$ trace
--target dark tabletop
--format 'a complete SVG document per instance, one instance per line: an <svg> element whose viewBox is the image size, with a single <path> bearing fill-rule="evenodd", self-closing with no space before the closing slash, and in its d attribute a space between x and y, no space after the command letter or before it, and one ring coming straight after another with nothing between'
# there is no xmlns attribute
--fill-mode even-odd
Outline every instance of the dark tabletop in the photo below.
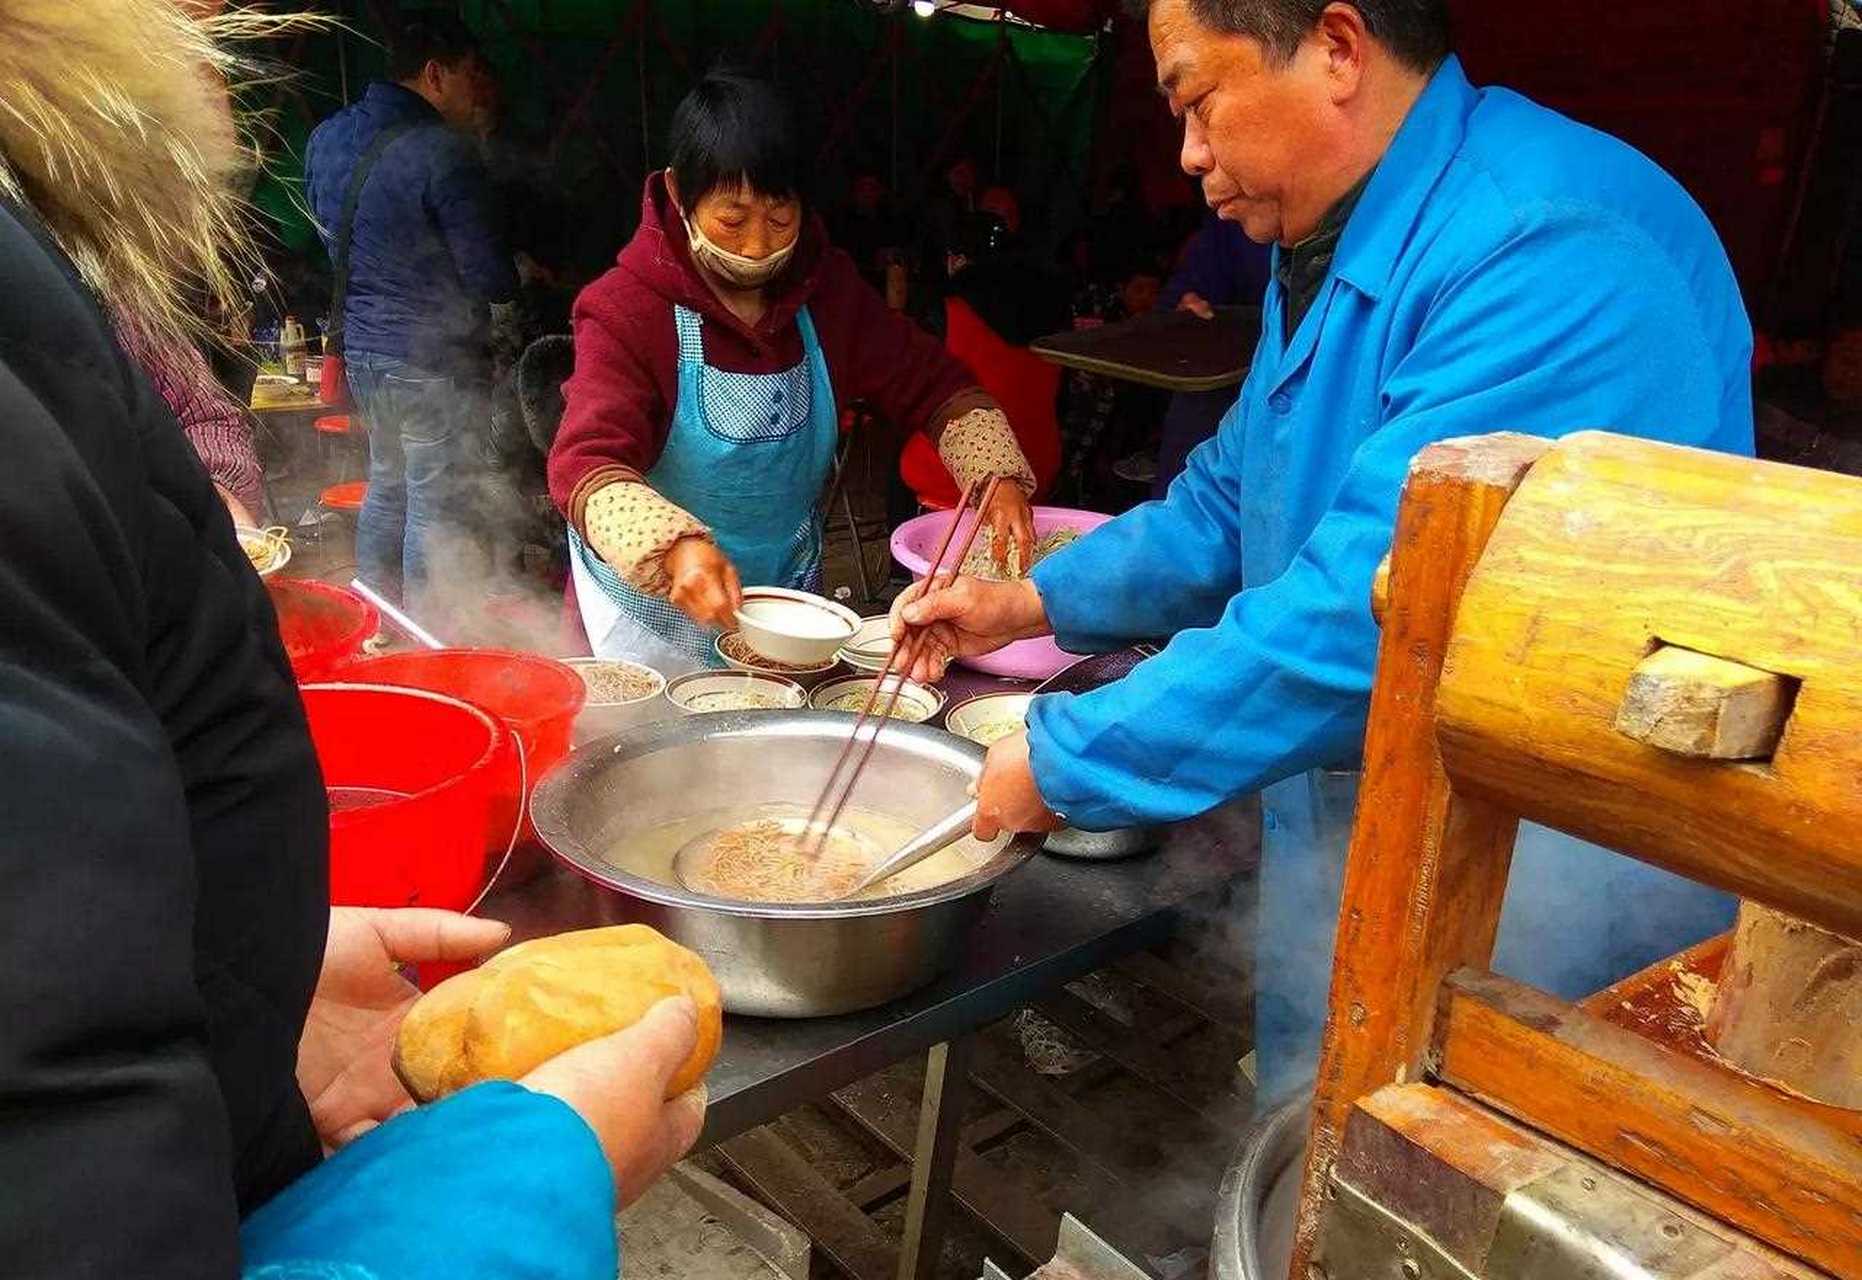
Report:
<svg viewBox="0 0 1862 1280"><path fill-rule="evenodd" d="M1046 992L1128 953L1165 940L1186 911L1215 907L1226 888L1254 874L1259 848L1258 804L1251 798L1167 831L1157 852L1117 863L1073 862L1042 854L1000 883L955 968L927 988L872 1010L838 1017L792 1020L728 1017L721 1053L707 1079L711 1099L703 1142L711 1144L761 1124L806 1101L817 1100L898 1060L998 1019ZM562 868L553 868L524 886L492 895L481 914L512 923L519 939L606 923L598 908L599 888Z"/></svg>
<svg viewBox="0 0 1862 1280"><path fill-rule="evenodd" d="M1222 307L1209 321L1179 310L1161 311L1093 328L1063 332L1038 339L1030 347L1036 355L1063 366L1174 391L1206 391L1237 385L1246 377L1260 330L1260 312L1258 307Z"/></svg>

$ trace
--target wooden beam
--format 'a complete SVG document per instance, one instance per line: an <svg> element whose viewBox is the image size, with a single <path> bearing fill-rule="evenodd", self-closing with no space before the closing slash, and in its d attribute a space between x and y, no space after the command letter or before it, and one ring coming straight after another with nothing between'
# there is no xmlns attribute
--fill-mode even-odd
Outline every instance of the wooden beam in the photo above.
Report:
<svg viewBox="0 0 1862 1280"><path fill-rule="evenodd" d="M851 1097L884 1077L876 1076L831 1096L830 1101L904 1162L884 1165L846 1188L843 1194L858 1207L868 1212L906 1189L910 1181L910 1133L917 1123L915 1114L907 1116L908 1124L893 1124L889 1113L883 1117L873 1116ZM1021 1116L1009 1108L997 1108L964 1128L962 1140L965 1148L973 1153L980 1146L995 1141L1024 1122ZM869 1117L877 1121L884 1119L883 1125L867 1123ZM895 1145L893 1139L905 1145Z"/></svg>
<svg viewBox="0 0 1862 1280"><path fill-rule="evenodd" d="M896 1246L889 1238L767 1125L730 1138L715 1149L720 1158L765 1200L806 1233L836 1267L855 1280L889 1280L895 1267Z"/></svg>
<svg viewBox="0 0 1862 1280"><path fill-rule="evenodd" d="M1538 822L1851 937L1862 933L1862 788L1856 765L1862 725L1862 479L1587 431L1563 438L1515 495L1466 588L1436 697L1436 746L1455 787ZM1618 730L1619 712L1632 675L1656 645L1670 645L1791 678L1797 689L1782 736L1763 763L1702 759L1649 748Z"/></svg>
<svg viewBox="0 0 1862 1280"><path fill-rule="evenodd" d="M1242 1096L1242 1081L1232 1065L1247 1049L1239 1036L1229 1032L1225 1037L1227 1070L1213 1089L1207 1073L1199 1073L1177 1043L1181 1036L1166 1035L1161 1028L1126 1028L1065 988L1036 1002L1036 1010L1089 1047L1184 1106L1219 1124L1245 1119L1252 1095ZM1229 1107L1215 1105L1225 1099Z"/></svg>
<svg viewBox="0 0 1862 1280"><path fill-rule="evenodd" d="M1670 1050L1522 984L1486 972L1460 971L1447 980L1430 1065L1440 1080L1551 1136L1639 1178L1786 1253L1845 1277L1862 1274L1862 1144L1819 1119L1815 1103L1799 1103L1739 1073Z"/></svg>
<svg viewBox="0 0 1862 1280"><path fill-rule="evenodd" d="M1461 594L1510 496L1550 446L1541 438L1504 434L1435 444L1418 453L1407 479L1393 542L1390 586L1364 752L1366 764L1344 883L1330 1006L1316 1088L1292 1275L1303 1278L1316 1235L1326 1180L1354 1102L1384 1085L1417 1079L1441 977L1458 966L1490 962L1518 823L1509 813L1453 792L1435 747L1435 696Z"/></svg>
<svg viewBox="0 0 1862 1280"><path fill-rule="evenodd" d="M1704 1033L1721 1058L1752 1075L1862 1118L1862 942L1832 933L1755 903L1742 903L1733 939Z"/></svg>

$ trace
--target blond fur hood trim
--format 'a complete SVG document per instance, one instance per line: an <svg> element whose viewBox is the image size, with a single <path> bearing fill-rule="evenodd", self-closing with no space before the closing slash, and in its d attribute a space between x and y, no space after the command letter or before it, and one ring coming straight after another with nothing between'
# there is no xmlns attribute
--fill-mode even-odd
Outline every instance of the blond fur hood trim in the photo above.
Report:
<svg viewBox="0 0 1862 1280"><path fill-rule="evenodd" d="M184 12L178 0L0 0L0 193L32 207L92 287L111 308L156 336L202 337L201 302L232 303L257 262L237 191L258 160L235 124L227 87L251 69L231 52L235 42L300 27L311 19L233 12L198 19Z"/></svg>

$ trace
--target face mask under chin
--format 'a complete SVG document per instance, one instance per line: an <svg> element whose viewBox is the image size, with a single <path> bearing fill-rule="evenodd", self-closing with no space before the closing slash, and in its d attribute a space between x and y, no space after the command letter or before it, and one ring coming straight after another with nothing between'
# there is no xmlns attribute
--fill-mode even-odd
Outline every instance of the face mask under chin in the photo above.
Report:
<svg viewBox="0 0 1862 1280"><path fill-rule="evenodd" d="M690 247L694 260L731 285L743 288L758 288L770 282L785 268L793 254L799 239L763 258L752 258L727 251L709 240L694 222L688 224Z"/></svg>

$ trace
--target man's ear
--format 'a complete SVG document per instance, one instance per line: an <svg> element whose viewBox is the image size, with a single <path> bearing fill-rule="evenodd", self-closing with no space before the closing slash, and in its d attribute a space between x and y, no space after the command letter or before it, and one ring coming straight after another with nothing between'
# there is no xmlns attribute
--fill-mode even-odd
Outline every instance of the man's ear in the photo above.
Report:
<svg viewBox="0 0 1862 1280"><path fill-rule="evenodd" d="M1326 61L1326 74L1331 83L1334 102L1342 102L1354 96L1363 77L1371 37L1362 15L1354 5L1335 2L1327 5L1315 25L1313 36L1320 41Z"/></svg>

